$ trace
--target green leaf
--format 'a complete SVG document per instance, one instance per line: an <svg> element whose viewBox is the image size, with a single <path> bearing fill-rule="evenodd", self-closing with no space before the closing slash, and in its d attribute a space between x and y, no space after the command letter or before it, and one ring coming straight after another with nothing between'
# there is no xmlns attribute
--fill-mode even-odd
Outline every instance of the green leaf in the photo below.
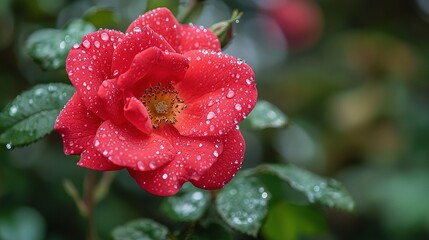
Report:
<svg viewBox="0 0 429 240"><path fill-rule="evenodd" d="M117 27L119 22L119 18L113 8L96 6L92 7L86 11L83 17L84 20L92 24L97 28L115 28Z"/></svg>
<svg viewBox="0 0 429 240"><path fill-rule="evenodd" d="M309 201L313 203L317 202L327 206L351 211L354 207L354 203L351 197L342 184L335 180L322 177L303 169L293 165L273 164L263 165L263 169L278 176L280 178L288 182L292 188L302 192L306 195Z"/></svg>
<svg viewBox="0 0 429 240"><path fill-rule="evenodd" d="M74 93L74 88L70 85L59 83L45 84L37 85L31 89L26 91L19 95L10 103L6 107L0 114L0 143L5 144L8 149L29 144L45 136L53 130L55 121L61 110Z"/></svg>
<svg viewBox="0 0 429 240"><path fill-rule="evenodd" d="M175 16L178 12L180 1L174 0L148 0L147 3L146 11L161 7L165 7L169 9Z"/></svg>
<svg viewBox="0 0 429 240"><path fill-rule="evenodd" d="M188 239L189 240L232 240L231 234L228 231L225 227L217 223L212 222L208 222L210 223L198 225L192 234Z"/></svg>
<svg viewBox="0 0 429 240"><path fill-rule="evenodd" d="M122 226L117 227L112 231L112 236L114 240L167 240L168 229L164 226L150 219L139 219L130 222Z"/></svg>
<svg viewBox="0 0 429 240"><path fill-rule="evenodd" d="M227 223L233 228L249 235L256 236L261 226L262 222L266 215L268 210L268 194L260 181L255 178L236 177L233 181L220 191L216 201L216 207L218 212Z"/></svg>
<svg viewBox="0 0 429 240"><path fill-rule="evenodd" d="M277 107L270 103L264 100L259 100L253 110L243 122L241 126L256 130L259 130L269 128L277 128L284 127L288 122L287 117Z"/></svg>
<svg viewBox="0 0 429 240"><path fill-rule="evenodd" d="M326 232L327 224L323 213L320 209L310 206L304 206L286 203L287 202L279 202L279 203L271 207L264 225L261 231L266 240L294 240L301 239L304 237L316 236Z"/></svg>
<svg viewBox="0 0 429 240"><path fill-rule="evenodd" d="M95 31L95 27L91 24L79 19L71 22L64 30L52 29L45 29L39 30L31 34L29 38L27 39L25 47L26 51L32 58L35 62L39 63L42 69L47 70L55 70L64 67L67 55L73 44L80 42L83 36L91 32Z"/></svg>
<svg viewBox="0 0 429 240"><path fill-rule="evenodd" d="M209 205L210 199L210 194L194 187L190 184L185 184L180 192L174 196L170 197L164 199L161 206L164 213L173 220L178 221L193 221L201 218L207 209Z"/></svg>

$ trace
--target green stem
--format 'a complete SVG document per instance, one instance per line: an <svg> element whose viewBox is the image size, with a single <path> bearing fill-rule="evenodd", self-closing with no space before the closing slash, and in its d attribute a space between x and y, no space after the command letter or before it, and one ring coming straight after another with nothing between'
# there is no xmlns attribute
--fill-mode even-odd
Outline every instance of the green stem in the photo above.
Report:
<svg viewBox="0 0 429 240"><path fill-rule="evenodd" d="M94 171L88 171L88 172L85 179L84 197L84 201L86 208L86 217L87 239L90 240L96 240L98 239L95 227L94 220L94 189L96 181L96 172Z"/></svg>
<svg viewBox="0 0 429 240"><path fill-rule="evenodd" d="M178 17L179 22L182 23L189 23L189 20L193 12L200 2L200 0L190 0L190 1L184 12Z"/></svg>

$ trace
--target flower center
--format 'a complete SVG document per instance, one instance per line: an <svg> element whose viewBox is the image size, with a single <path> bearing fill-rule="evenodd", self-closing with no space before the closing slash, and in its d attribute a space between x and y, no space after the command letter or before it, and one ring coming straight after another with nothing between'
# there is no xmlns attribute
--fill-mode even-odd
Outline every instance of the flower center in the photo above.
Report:
<svg viewBox="0 0 429 240"><path fill-rule="evenodd" d="M182 110L186 108L184 102L178 95L178 91L174 90L171 83L164 87L159 82L156 87L150 87L146 89L143 95L140 100L145 105L154 128L158 127L162 123L169 123L173 124L177 122L176 117Z"/></svg>

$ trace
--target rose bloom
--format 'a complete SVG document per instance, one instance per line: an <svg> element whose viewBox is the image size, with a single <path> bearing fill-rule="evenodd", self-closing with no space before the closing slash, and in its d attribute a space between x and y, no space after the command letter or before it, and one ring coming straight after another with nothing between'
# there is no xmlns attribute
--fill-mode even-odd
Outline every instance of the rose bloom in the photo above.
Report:
<svg viewBox="0 0 429 240"><path fill-rule="evenodd" d="M243 138L237 126L250 112L256 103L257 93L252 69L244 62L228 55L222 54L218 38L209 30L202 27L180 24L168 9L160 8L148 12L138 18L130 25L125 33L112 30L100 30L83 37L81 44L74 45L66 59L66 70L76 91L58 117L54 128L62 135L65 154L81 154L79 166L101 171L119 170L125 168L142 188L155 195L166 196L175 194L185 182L189 181L197 187L205 189L219 189L229 182L241 166L244 155L245 146Z"/></svg>

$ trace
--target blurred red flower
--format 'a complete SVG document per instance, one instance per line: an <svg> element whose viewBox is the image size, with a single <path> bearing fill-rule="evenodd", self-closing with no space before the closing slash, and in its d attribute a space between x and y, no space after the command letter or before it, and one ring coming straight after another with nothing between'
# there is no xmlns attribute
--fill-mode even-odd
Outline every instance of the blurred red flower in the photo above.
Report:
<svg viewBox="0 0 429 240"><path fill-rule="evenodd" d="M293 51L298 51L306 49L314 45L319 40L323 26L323 15L319 6L311 0L279 0L273 2L268 8L268 14L277 22L287 41L289 49Z"/></svg>
<svg viewBox="0 0 429 240"><path fill-rule="evenodd" d="M155 195L166 196L175 194L185 182L190 181L196 186L205 189L219 189L231 180L240 167L243 159L245 146L241 133L236 127L254 107L257 96L253 71L247 64L233 57L222 54L218 38L209 30L202 27L179 24L168 9L161 8L150 11L136 19L124 33L112 30L101 30L84 36L81 45L77 44L71 49L66 62L67 72L76 92L59 115L54 128L62 135L65 154L81 154L79 166L102 171L126 169L142 188Z"/></svg>

